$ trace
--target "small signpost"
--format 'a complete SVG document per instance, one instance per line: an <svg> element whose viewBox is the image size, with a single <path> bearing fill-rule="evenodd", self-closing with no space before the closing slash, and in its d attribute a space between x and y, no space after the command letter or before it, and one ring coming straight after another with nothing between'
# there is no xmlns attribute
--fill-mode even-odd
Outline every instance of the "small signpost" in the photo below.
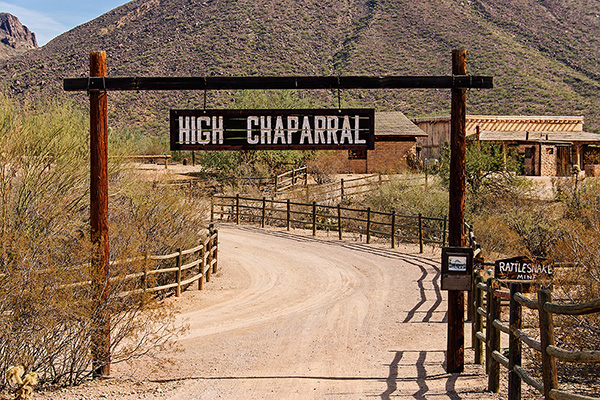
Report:
<svg viewBox="0 0 600 400"><path fill-rule="evenodd" d="M170 150L343 150L374 149L374 109L319 109L315 110L299 109L260 109L258 110L170 110Z"/></svg>

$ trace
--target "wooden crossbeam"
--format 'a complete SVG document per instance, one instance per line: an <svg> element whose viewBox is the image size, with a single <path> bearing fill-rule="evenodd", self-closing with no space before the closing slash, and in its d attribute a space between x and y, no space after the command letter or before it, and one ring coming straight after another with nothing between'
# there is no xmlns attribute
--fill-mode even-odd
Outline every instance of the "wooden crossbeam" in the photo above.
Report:
<svg viewBox="0 0 600 400"><path fill-rule="evenodd" d="M453 76L344 76L295 76L273 77L133 77L67 78L63 80L64 91L95 91L99 90L114 91L141 90L193 90L294 89L421 89L435 88L445 89L493 89L493 77L487 76L457 75Z"/></svg>

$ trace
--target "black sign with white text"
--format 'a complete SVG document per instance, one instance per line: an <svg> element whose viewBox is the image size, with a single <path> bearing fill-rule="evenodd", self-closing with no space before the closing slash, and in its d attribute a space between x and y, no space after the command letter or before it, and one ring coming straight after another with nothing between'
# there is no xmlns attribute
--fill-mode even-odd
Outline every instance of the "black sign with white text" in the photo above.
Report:
<svg viewBox="0 0 600 400"><path fill-rule="evenodd" d="M327 109L315 110L295 109L275 110L264 109L260 110L170 110L170 138L171 150L300 150L323 149L341 150L374 149L374 110L370 109Z"/></svg>

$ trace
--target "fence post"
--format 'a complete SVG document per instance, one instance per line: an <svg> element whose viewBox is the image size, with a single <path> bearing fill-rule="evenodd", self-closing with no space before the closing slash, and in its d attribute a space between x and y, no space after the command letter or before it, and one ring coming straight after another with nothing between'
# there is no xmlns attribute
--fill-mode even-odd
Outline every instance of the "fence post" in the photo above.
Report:
<svg viewBox="0 0 600 400"><path fill-rule="evenodd" d="M292 171L292 188L295 187L295 179L296 181L295 177L296 179L295 172L295 168L293 168Z"/></svg>
<svg viewBox="0 0 600 400"><path fill-rule="evenodd" d="M447 216L444 216L443 227L443 236L442 245L445 246L446 244L446 240L447 234L446 236L447 228Z"/></svg>
<svg viewBox="0 0 600 400"><path fill-rule="evenodd" d="M206 240L207 254L206 259L206 263L205 267L206 275L205 273L206 282L210 282L211 277L211 273L212 257L213 257L212 250L212 233L210 229L208 231L208 237Z"/></svg>
<svg viewBox="0 0 600 400"><path fill-rule="evenodd" d="M213 223L208 226L211 228L212 235L213 233L214 235L213 243L211 247L213 252L213 257L212 274L217 273L218 267L218 231L215 227Z"/></svg>
<svg viewBox="0 0 600 400"><path fill-rule="evenodd" d="M371 209L369 206L367 209L367 216L366 235L366 243L368 244L370 243L370 239L371 221Z"/></svg>
<svg viewBox="0 0 600 400"><path fill-rule="evenodd" d="M515 365L521 366L521 351L522 349L521 342L515 332L521 328L522 324L522 306L515 300L515 294L522 291L520 283L511 283L510 288L510 312L509 316L510 330L511 333L509 337L509 358L508 391L508 400L521 400L521 379L514 369Z"/></svg>
<svg viewBox="0 0 600 400"><path fill-rule="evenodd" d="M315 236L316 236L316 201L313 201L312 204L312 235Z"/></svg>
<svg viewBox="0 0 600 400"><path fill-rule="evenodd" d="M210 218L210 222L213 222L214 220L214 206L215 208L214 201L214 196L211 196L211 209Z"/></svg>
<svg viewBox="0 0 600 400"><path fill-rule="evenodd" d="M287 231L290 231L291 215L290 199L287 199L286 205L287 209L286 218L286 223Z"/></svg>
<svg viewBox="0 0 600 400"><path fill-rule="evenodd" d="M148 282L148 263L149 257L148 252L146 252L144 258L144 267L142 279L143 289L144 294L147 290Z"/></svg>
<svg viewBox="0 0 600 400"><path fill-rule="evenodd" d="M262 209L261 224L261 228L264 228L265 226L266 208L266 197L263 197L262 202Z"/></svg>
<svg viewBox="0 0 600 400"><path fill-rule="evenodd" d="M176 260L177 271L176 274L177 285L176 290L176 297L180 297L181 295L181 277L182 269L181 271L182 263L182 252L181 247L177 249L178 254Z"/></svg>
<svg viewBox="0 0 600 400"><path fill-rule="evenodd" d="M474 364L483 364L483 342L477 337L476 332L482 332L483 323L482 325L482 316L476 311L482 306L483 302L483 291L477 287L478 283L482 282L483 278L479 275L476 275L474 279L474 308L475 310L472 325L472 343L474 350Z"/></svg>
<svg viewBox="0 0 600 400"><path fill-rule="evenodd" d="M340 192L341 200L343 203L344 199L344 180L345 179L341 178L340 185Z"/></svg>
<svg viewBox="0 0 600 400"><path fill-rule="evenodd" d="M488 378L488 390L494 393L499 393L500 364L493 356L493 351L500 351L500 333L499 329L493 326L493 321L500 318L501 308L501 299L494 294L494 287L490 288L491 300L489 304L490 310L490 316L489 325L486 325L486 329L490 331L490 341L489 345L490 349L489 353L490 355L490 368Z"/></svg>
<svg viewBox="0 0 600 400"><path fill-rule="evenodd" d="M236 214L236 224L240 225L239 224L240 218L239 219L240 215L239 198L239 194L236 194Z"/></svg>
<svg viewBox="0 0 600 400"><path fill-rule="evenodd" d="M204 272L206 268L206 250L207 244L205 239L202 244L201 254L200 271L200 277L198 281L198 290L203 290L204 277L205 277Z"/></svg>
<svg viewBox="0 0 600 400"><path fill-rule="evenodd" d="M423 232L422 215L420 212L418 215L418 219L419 237L419 243L420 253L423 253Z"/></svg>
<svg viewBox="0 0 600 400"><path fill-rule="evenodd" d="M544 309L545 303L552 301L552 294L547 290L539 290L538 295L539 321L540 325L540 336L542 359L544 397L546 400L550 400L550 390L558 388L557 374L556 359L548 354L546 350L549 345L555 345L553 317L552 314Z"/></svg>
<svg viewBox="0 0 600 400"><path fill-rule="evenodd" d="M392 210L391 219L391 248L394 249L395 247L395 241L396 221L396 215L395 210Z"/></svg>
<svg viewBox="0 0 600 400"><path fill-rule="evenodd" d="M274 178L274 184L275 188L274 191L277 192L278 188L278 175L276 174Z"/></svg>
<svg viewBox="0 0 600 400"><path fill-rule="evenodd" d="M489 376L490 370L491 348L490 344L491 324L491 304L493 296L491 292L492 290L492 286L493 278L488 278L486 282L487 289L486 290L486 326L486 335L485 350L486 372Z"/></svg>
<svg viewBox="0 0 600 400"><path fill-rule="evenodd" d="M307 167L304 167L304 185L307 186L308 186L308 174Z"/></svg>
<svg viewBox="0 0 600 400"><path fill-rule="evenodd" d="M342 240L342 228L341 209L341 205L339 202L337 206L338 225L338 232L339 240Z"/></svg>

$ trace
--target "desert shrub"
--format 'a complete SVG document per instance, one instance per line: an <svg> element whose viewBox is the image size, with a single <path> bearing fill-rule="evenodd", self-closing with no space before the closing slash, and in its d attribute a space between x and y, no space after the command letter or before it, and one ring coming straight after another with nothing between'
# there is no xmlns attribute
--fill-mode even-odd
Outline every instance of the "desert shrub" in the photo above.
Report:
<svg viewBox="0 0 600 400"><path fill-rule="evenodd" d="M101 305L93 299L89 285L79 283L90 279L89 262L91 251L89 241L89 123L83 113L67 103L16 104L0 94L0 370L5 371L12 365L24 365L27 371L37 371L43 382L58 384L76 384L91 375L90 338L97 320L107 309L112 316L110 346L114 363L149 352L155 345L168 345L168 339L180 329L173 324L173 313L151 298L120 296L120 292L135 289L139 282L115 279L130 272L142 270L139 261L111 266L113 279L107 293L107 301ZM198 243L202 214L189 205L186 199L158 185L141 184L116 163L110 166L110 199L111 259L173 250L171 246ZM3 373L0 378L0 390L7 385Z"/></svg>
<svg viewBox="0 0 600 400"><path fill-rule="evenodd" d="M419 183L415 183L415 179L410 175L393 176L390 181L382 184L378 191L374 192L368 196L367 201L374 209L389 212L395 210L398 214L411 215L417 215L420 213L425 216L443 218L447 216L448 212L448 193L446 188L437 181L431 184L424 186Z"/></svg>
<svg viewBox="0 0 600 400"><path fill-rule="evenodd" d="M309 172L313 177L317 183L322 184L332 182L335 178L336 174L347 172L347 168L345 158L341 157L339 151L331 150L333 151L321 151L315 154L313 158L309 159L306 163Z"/></svg>

